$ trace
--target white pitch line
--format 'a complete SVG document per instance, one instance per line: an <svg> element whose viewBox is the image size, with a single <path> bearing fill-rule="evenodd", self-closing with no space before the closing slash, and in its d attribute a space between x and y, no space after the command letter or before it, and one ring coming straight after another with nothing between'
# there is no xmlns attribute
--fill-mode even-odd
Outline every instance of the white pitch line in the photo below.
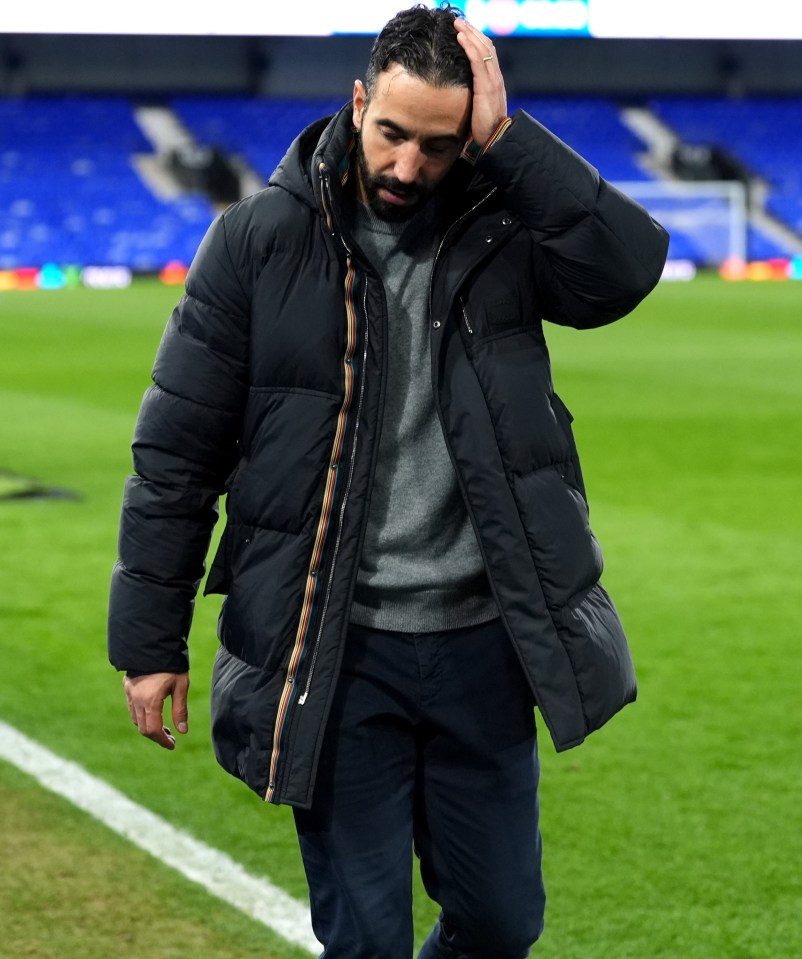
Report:
<svg viewBox="0 0 802 959"><path fill-rule="evenodd" d="M286 940L318 955L321 948L312 931L309 908L266 880L252 875L230 857L181 831L72 762L59 757L0 719L0 757L36 779L42 786L64 798L137 846L227 903L272 929Z"/></svg>

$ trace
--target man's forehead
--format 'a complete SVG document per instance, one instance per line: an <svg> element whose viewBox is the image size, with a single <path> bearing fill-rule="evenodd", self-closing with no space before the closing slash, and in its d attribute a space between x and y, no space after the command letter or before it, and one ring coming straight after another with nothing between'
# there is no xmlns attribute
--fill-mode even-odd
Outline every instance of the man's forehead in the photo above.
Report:
<svg viewBox="0 0 802 959"><path fill-rule="evenodd" d="M407 124L421 125L444 136L462 134L470 112L472 93L467 87L433 85L411 74L400 65L392 63L389 68L376 75L369 110L375 123L385 118L400 126Z"/></svg>
<svg viewBox="0 0 802 959"><path fill-rule="evenodd" d="M434 94L450 91L454 92L459 91L470 96L470 90L466 87L450 85L433 84L410 72L403 65L396 63L391 63L387 68L375 75L373 97L374 98L378 95L383 97L404 96L423 91Z"/></svg>

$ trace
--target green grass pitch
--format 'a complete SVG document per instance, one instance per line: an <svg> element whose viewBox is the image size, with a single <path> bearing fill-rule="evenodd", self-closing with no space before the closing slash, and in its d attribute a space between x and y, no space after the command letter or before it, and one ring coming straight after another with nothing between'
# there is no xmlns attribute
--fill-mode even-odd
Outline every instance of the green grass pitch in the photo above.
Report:
<svg viewBox="0 0 802 959"><path fill-rule="evenodd" d="M548 328L557 389L572 411L591 501L591 521L606 553L605 583L617 601L633 645L640 682L640 699L580 748L558 756L542 735L542 818L549 903L546 934L533 953L545 959L780 959L802 956L802 715L799 659L802 546L802 283L728 284L707 276L688 284L662 284L634 315L606 329L584 333ZM208 739L208 685L218 599L199 601L192 638L193 668L189 734L171 755L136 736L125 711L120 683L105 658L105 608L123 480L130 468L129 438L162 328L179 291L142 280L126 291L0 292L0 472L75 493L77 498L0 498L0 718L108 781L135 799L303 899L305 883L288 810L268 808L215 766ZM86 959L94 955L137 954L144 923L125 925L130 954L114 948L114 925L89 922L76 898L73 940L52 948L53 927L71 929L67 913L79 879L61 885L59 919L48 926L53 893L37 858L72 861L97 841L135 882L109 885L107 908L136 917L137 885L166 890L147 910L155 925L177 914L194 929L192 955L211 956L220 933L229 930L228 959L261 955L275 959L299 955L266 931L197 893L140 855L132 866L124 843L100 837L102 828L33 791L24 776L2 767L0 795L3 810L36 808L39 842L21 848L10 840L7 814L1 818L2 849L16 850L14 864L34 885L0 884L0 943L7 940L13 913L16 955ZM144 949L154 959L186 955L164 936ZM420 942L436 910L420 895L415 921Z"/></svg>

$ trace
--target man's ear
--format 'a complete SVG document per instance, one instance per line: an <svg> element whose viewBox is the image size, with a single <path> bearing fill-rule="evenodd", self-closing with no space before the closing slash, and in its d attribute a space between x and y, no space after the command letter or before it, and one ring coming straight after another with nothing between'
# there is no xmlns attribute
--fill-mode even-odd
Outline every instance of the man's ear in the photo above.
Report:
<svg viewBox="0 0 802 959"><path fill-rule="evenodd" d="M357 131L361 130L362 123L366 102L366 93L364 85L361 80L356 80L354 84L353 95L353 122L354 126Z"/></svg>

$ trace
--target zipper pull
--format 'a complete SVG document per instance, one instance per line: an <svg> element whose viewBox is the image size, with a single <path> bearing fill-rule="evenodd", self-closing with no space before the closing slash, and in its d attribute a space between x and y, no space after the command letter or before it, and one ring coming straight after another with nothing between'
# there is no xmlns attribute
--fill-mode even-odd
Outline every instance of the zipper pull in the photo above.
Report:
<svg viewBox="0 0 802 959"><path fill-rule="evenodd" d="M471 335L473 335L473 330L470 324L467 311L465 304L464 298L460 296L460 300L462 309L463 319L468 332Z"/></svg>
<svg viewBox="0 0 802 959"><path fill-rule="evenodd" d="M321 161L318 168L318 171L321 183L321 198L328 228L332 237L336 237L336 232L334 226L329 193L329 172L325 163Z"/></svg>

